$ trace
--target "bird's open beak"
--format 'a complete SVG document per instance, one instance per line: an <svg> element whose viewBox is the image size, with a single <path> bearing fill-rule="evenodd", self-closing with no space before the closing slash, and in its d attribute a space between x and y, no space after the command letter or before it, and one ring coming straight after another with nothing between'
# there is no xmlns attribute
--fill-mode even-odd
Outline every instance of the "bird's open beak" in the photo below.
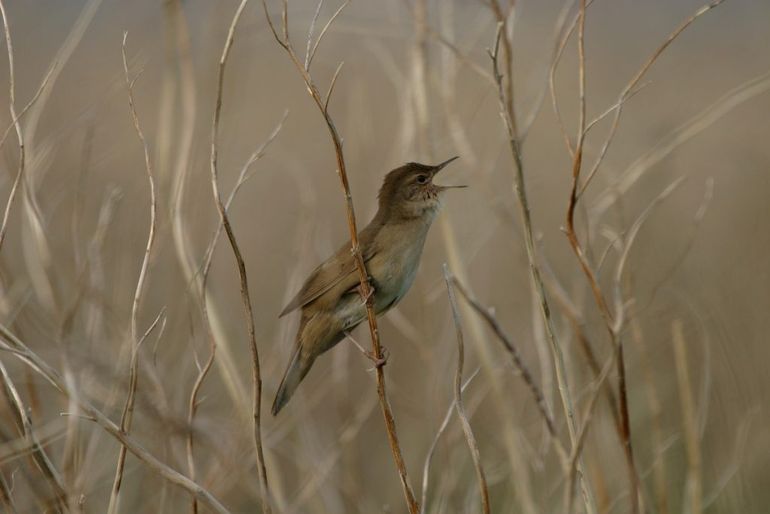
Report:
<svg viewBox="0 0 770 514"><path fill-rule="evenodd" d="M459 158L459 156L455 156L451 158L435 166L434 165L433 171L434 175L441 171L442 169L452 162Z"/></svg>
<svg viewBox="0 0 770 514"><path fill-rule="evenodd" d="M435 166L433 170L433 174L434 176L440 172L444 168L449 164L459 158L459 156L455 156ZM441 191L448 189L459 188L463 188L468 187L465 185L451 185L447 186L441 185L436 185Z"/></svg>

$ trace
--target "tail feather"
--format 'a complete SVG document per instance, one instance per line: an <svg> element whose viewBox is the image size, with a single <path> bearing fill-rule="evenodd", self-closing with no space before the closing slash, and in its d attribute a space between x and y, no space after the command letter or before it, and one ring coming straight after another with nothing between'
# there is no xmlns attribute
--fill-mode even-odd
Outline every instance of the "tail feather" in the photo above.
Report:
<svg viewBox="0 0 770 514"><path fill-rule="evenodd" d="M280 410L287 404L302 380L306 375L312 365L314 359L302 356L301 347L299 344L294 352L277 391L271 410L273 416L277 415Z"/></svg>

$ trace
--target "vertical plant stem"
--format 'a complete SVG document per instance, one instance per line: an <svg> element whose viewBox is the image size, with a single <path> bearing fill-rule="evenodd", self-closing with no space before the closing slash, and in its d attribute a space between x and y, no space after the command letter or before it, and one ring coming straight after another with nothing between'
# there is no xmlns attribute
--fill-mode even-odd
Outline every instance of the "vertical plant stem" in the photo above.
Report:
<svg viewBox="0 0 770 514"><path fill-rule="evenodd" d="M341 139L328 110L330 97L338 74L334 75L325 99L321 95L312 78L310 71L312 56L331 23L341 11L347 2L338 10L322 31L307 61L307 68L296 54L288 34L288 16L286 2L283 7L282 24L283 36L279 35L273 23L267 8L266 0L262 1L267 21L276 41L287 53L304 81L307 90L324 119L335 151L337 171L345 201L347 219L351 243L351 251L360 279L360 292L366 306L367 319L371 340L374 360L382 361L382 351L373 303L374 299L368 280L368 275L360 248L353 201L349 185ZM418 514L420 509L410 484L397 433L395 421L387 395L383 364L376 366L377 391L391 451L399 476L405 498L410 514Z"/></svg>
<svg viewBox="0 0 770 514"><path fill-rule="evenodd" d="M150 196L150 224L148 236L140 271L135 290L131 313L131 349L128 392L121 417L120 426L121 431L128 433L131 426L138 376L138 353L141 342L138 332L138 313L148 271L151 254L155 240L157 203L155 187L155 181L148 147L139 120L135 105L133 93L134 84L138 77L130 78L126 53L127 32L124 32L121 49L124 75L128 91L128 99L130 114L135 131L143 149L145 170L149 184ZM108 509L109 514L118 513L119 505L119 495L127 451L126 445L122 445L120 449Z"/></svg>
<svg viewBox="0 0 770 514"><path fill-rule="evenodd" d="M230 50L233 43L236 26L248 1L242 0L233 17L219 62L216 95L211 134L210 170L212 191L221 222L225 230L236 262L240 280L241 297L247 324L252 361L252 406L253 438L256 454L256 461L261 494L262 511L267 514L271 513L271 502L261 434L261 407L262 385L258 346L256 340L256 332L245 264L225 207L219 191L218 178L218 141L221 113L225 69Z"/></svg>
<svg viewBox="0 0 770 514"><path fill-rule="evenodd" d="M445 263L443 270L456 331L458 351L458 358L454 384L455 408L462 425L463 431L472 457L477 478L483 513L490 514L490 505L488 489L477 442L473 434L471 426L466 414L462 398L462 378L464 363L464 340L462 330L461 321L456 298L452 285L452 279Z"/></svg>
<svg viewBox="0 0 770 514"><path fill-rule="evenodd" d="M551 311L536 254L529 203L526 191L521 153L511 114L508 110L502 78L498 65L498 53L502 30L502 25L498 23L494 49L489 52L493 67L493 72L498 91L498 97L502 117L507 129L510 148L514 164L514 187L521 217L530 272L530 277L538 297L539 307L549 346L553 355L559 393L567 423L567 427L572 447L576 444L577 428L574 404L569 386L569 379L562 349L556 337ZM578 471L587 514L596 514L596 509L588 479L583 470L582 460L578 459Z"/></svg>

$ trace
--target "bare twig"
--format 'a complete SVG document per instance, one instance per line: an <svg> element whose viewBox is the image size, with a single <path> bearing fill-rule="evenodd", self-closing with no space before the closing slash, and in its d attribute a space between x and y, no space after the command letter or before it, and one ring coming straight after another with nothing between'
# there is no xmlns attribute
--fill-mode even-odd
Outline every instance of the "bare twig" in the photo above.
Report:
<svg viewBox="0 0 770 514"><path fill-rule="evenodd" d="M677 319L672 323L672 333L674 352L681 405L682 419L688 467L687 481L686 485L689 508L683 511L693 514L701 514L703 510L703 497L701 477L702 472L701 463L700 437L697 426L697 418L688 367L687 346L684 336L683 323Z"/></svg>
<svg viewBox="0 0 770 514"><path fill-rule="evenodd" d="M617 356L618 382L618 394L620 406L621 436L631 490L631 498L632 514L639 513L639 482L634 462L626 382L626 377L623 348L620 340L619 333L615 331L612 317L603 294L575 230L574 215L578 200L577 190L583 162L583 150L586 131L585 68L585 22L586 0L581 0L578 34L579 82L579 123L572 164L572 185L566 215L566 234L571 247L579 262L582 270L589 282L596 303L604 320L613 345L613 351ZM618 102L618 113L622 107L622 103Z"/></svg>
<svg viewBox="0 0 770 514"><path fill-rule="evenodd" d="M171 483L182 488L220 514L230 514L229 510L223 505L207 490L187 477L162 462L113 422L98 409L67 385L58 372L34 352L5 326L0 324L0 350L7 351L14 355L27 365L68 398L76 399L87 420L91 419L116 439L141 461L145 463L148 467Z"/></svg>
<svg viewBox="0 0 770 514"><path fill-rule="evenodd" d="M127 397L120 420L120 429L127 434L131 428L138 375L138 352L141 344L147 335L140 337L138 333L138 311L143 292L155 239L157 202L153 172L148 146L143 133L135 106L133 92L134 84L140 75L130 78L126 53L127 32L124 32L121 49L124 76L128 91L128 100L130 113L134 128L143 149L145 170L149 184L150 194L150 224L148 237L133 300L131 314L131 355L129 369L130 374ZM119 495L127 451L126 446L121 446L119 453L108 509L108 513L112 514L118 512L119 506ZM157 323L157 318L152 327Z"/></svg>
<svg viewBox="0 0 770 514"><path fill-rule="evenodd" d="M0 14L2 14L4 32L9 63L9 106L12 122L15 129L17 138L19 151L18 160L18 167L3 214L2 225L0 225L0 249L4 240L7 229L7 224L11 209L15 200L24 171L25 165L25 148L23 132L20 125L16 110L14 61L12 41L4 3L0 0Z"/></svg>
<svg viewBox="0 0 770 514"><path fill-rule="evenodd" d="M627 192L639 179L643 174L670 154L676 149L707 128L731 111L746 102L770 90L770 72L766 72L732 89L687 121L662 137L653 147L638 158L620 174L618 180L599 195L597 200L590 210L590 219L598 219L619 197Z"/></svg>
<svg viewBox="0 0 770 514"><path fill-rule="evenodd" d="M458 359L454 382L455 408L462 425L465 436L473 461L481 498L482 510L483 514L489 514L490 510L488 487L481 461L479 449L466 414L462 399L462 376L464 364L464 343L461 322L456 299L452 285L452 278L445 263L442 268L446 284L451 308L456 331L458 351Z"/></svg>
<svg viewBox="0 0 770 514"><path fill-rule="evenodd" d="M171 230L177 257L182 271L188 284L196 283L207 336L217 347L217 357L215 361L229 395L239 414L246 418L250 409L247 388L238 373L229 338L224 336L224 324L215 303L209 304L211 293L202 286L196 259L188 233L183 210L183 204L188 176L190 172L198 105L195 73L192 60L189 28L181 0L173 0L165 4L169 12L170 27L169 33L175 35L176 50L178 57L178 79L180 98L178 129L173 130L179 134L178 150L173 153L177 156L175 166L172 198L170 208L172 215ZM219 223L217 232L221 232L221 223ZM173 67L169 62L169 69Z"/></svg>
<svg viewBox="0 0 770 514"><path fill-rule="evenodd" d="M593 165L587 175L582 187L582 191L586 189L598 170L617 131L625 100L626 100L649 69L672 42L689 26L698 18L710 10L721 4L725 0L715 0L710 3L700 8L692 15L681 23L652 54L622 90L616 103L615 114L609 132Z"/></svg>
<svg viewBox="0 0 770 514"><path fill-rule="evenodd" d="M206 325L209 332L209 354L206 360L199 368L199 372L193 385L188 403L188 415L187 420L188 426L192 427L197 408L199 404L198 395L203 384L215 360L218 344L211 328L207 291L209 273L213 260L213 254L225 224L220 221L205 252L203 262L200 267L201 271L200 287L201 291L202 308ZM225 203L225 211L229 212L230 206L241 187L254 175L250 173L251 166L263 156L267 148L274 140L282 128L288 112L285 112L281 120L268 137L251 155L242 167L237 180L230 193ZM189 430L187 436L186 446L188 469L191 478L195 478L195 468L193 454L193 440L194 430ZM193 511L198 508L193 502Z"/></svg>
<svg viewBox="0 0 770 514"><path fill-rule="evenodd" d="M262 511L269 514L271 510L268 480L264 457L261 432L261 416L262 386L258 348L256 340L256 333L245 265L241 252L230 223L226 208L220 195L218 181L218 140L222 103L225 68L231 47L233 43L236 26L248 0L242 0L239 5L233 17L219 62L217 88L211 133L210 167L212 192L219 214L220 220L225 230L238 268L242 301L248 329L252 361L253 429L253 436L261 494Z"/></svg>
<svg viewBox="0 0 770 514"><path fill-rule="evenodd" d="M451 415L455 407L454 400L449 406L429 449L423 467L422 487L421 502L421 507L420 514L426 514L427 497L430 471L433 456L438 445L438 441L448 426L451 419ZM463 393L473 379L479 374L481 368L477 368L468 378L462 386L461 391Z"/></svg>
<svg viewBox="0 0 770 514"><path fill-rule="evenodd" d="M482 306L468 290L454 277L452 277L453 284L468 303L479 316L484 320L500 341L505 349L510 354L514 364L531 393L542 416L551 437L558 437L552 417L545 402L542 392L536 383L528 367L524 362L521 355L513 341L505 332L490 311ZM564 451L557 439L556 446L561 449L562 455Z"/></svg>
<svg viewBox="0 0 770 514"><path fill-rule="evenodd" d="M368 280L368 276L359 245L355 213L347 175L341 139L334 123L327 109L329 99L322 98L308 69L303 66L296 53L288 36L288 17L287 6L284 1L282 15L283 35L279 34L268 11L266 0L262 0L263 8L269 26L277 43L284 48L300 74L310 95L324 119L335 150L338 174L345 199L348 225L351 242L351 252L359 274L361 294L366 303L367 318L372 344L373 356L376 361L382 360L382 352L373 304L373 297ZM410 484L398 439L394 417L387 396L383 366L377 366L376 371L378 395L392 453L400 478L403 491L410 514L418 514L419 508ZM347 4L346 1L338 10L323 29L310 54L309 65L319 44L332 22Z"/></svg>
<svg viewBox="0 0 770 514"><path fill-rule="evenodd" d="M572 398L563 351L556 338L550 306L538 262L534 240L530 210L525 184L522 158L511 114L509 110L503 83L498 64L498 55L500 40L502 36L502 25L498 24L494 45L489 54L498 91L498 99L502 117L507 129L510 148L514 163L514 187L517 197L519 210L521 215L531 280L536 293L546 335L554 361L559 392L567 424L571 444L574 449L577 433L574 404ZM582 471L582 463L578 463L585 505L588 514L596 514L596 509L590 487L587 483L588 479Z"/></svg>
<svg viewBox="0 0 770 514"><path fill-rule="evenodd" d="M4 365L0 359L0 379L5 394L14 410L14 414L20 430L30 449L35 463L49 484L53 493L53 498L58 512L67 512L67 505L65 501L68 495L64 481L61 475L50 459L37 436L27 409L17 389Z"/></svg>
<svg viewBox="0 0 770 514"><path fill-rule="evenodd" d="M574 493L576 466L592 417L596 401L611 370L613 362L617 360L622 349L622 343L619 338L619 334L623 328L624 317L620 317L616 323L611 326L611 333L613 342L611 355L601 369L593 383L591 395L587 405L576 443L571 450L569 470L567 477L568 484L564 507L566 512L570 512ZM654 209L658 205L670 195L683 180L679 179L671 184L655 197L647 207L637 218L632 225L626 238L624 244L614 277L617 291L619 291L619 286L628 257L641 228ZM617 299L618 307L621 312L625 309L626 303L619 299ZM634 467L634 481L639 479ZM634 499L634 503L639 504Z"/></svg>

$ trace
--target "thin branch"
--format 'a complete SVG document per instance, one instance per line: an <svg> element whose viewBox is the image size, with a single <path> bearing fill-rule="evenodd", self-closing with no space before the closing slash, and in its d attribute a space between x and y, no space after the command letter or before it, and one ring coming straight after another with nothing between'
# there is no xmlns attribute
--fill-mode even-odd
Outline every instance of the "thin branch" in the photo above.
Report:
<svg viewBox="0 0 770 514"><path fill-rule="evenodd" d="M638 158L620 174L618 180L599 195L595 205L591 207L590 213L591 219L598 219L619 197L627 192L640 178L644 173L669 155L676 149L713 124L725 115L744 103L770 90L770 72L766 72L732 89L687 121L662 137L651 149Z"/></svg>
<svg viewBox="0 0 770 514"><path fill-rule="evenodd" d="M567 374L567 369L562 349L556 337L550 306L545 290L545 286L542 278L535 247L529 203L526 190L522 159L511 114L508 109L502 77L499 71L498 60L499 47L502 34L502 25L498 24L493 50L488 51L492 63L493 73L497 87L501 116L507 129L510 148L514 163L514 187L517 197L519 210L521 216L531 280L537 296L540 312L550 349L553 357L560 397L567 422L567 426L571 444L574 448L577 435L577 422L575 418L575 410ZM596 514L596 508L587 477L583 472L582 463L578 463L586 511L590 514Z"/></svg>
<svg viewBox="0 0 770 514"><path fill-rule="evenodd" d="M563 51L562 41L560 37L567 23L569 13L577 0L566 0L557 18L553 32L554 46L551 55L550 60L547 64L545 72L545 84L540 90L536 99L532 103L532 107L529 114L525 118L519 134L519 138L521 142L525 141L530 130L535 121L549 90L549 85L551 81L551 74L552 64L557 61L557 52ZM557 112L557 121L563 126L561 118L558 114L558 106L556 106ZM574 19L571 26L574 27Z"/></svg>
<svg viewBox="0 0 770 514"><path fill-rule="evenodd" d="M0 359L0 377L4 392L7 397L15 415L20 430L32 454L35 463L51 487L56 505L59 512L66 512L66 499L68 495L63 477L54 465L37 436L27 409L20 395L2 361Z"/></svg>
<svg viewBox="0 0 770 514"><path fill-rule="evenodd" d="M306 60L305 70L309 72L312 61L321 42L324 36L337 17L339 16L344 9L350 2L350 0L345 0L330 18L321 31ZM308 48L309 46L309 39L308 41ZM311 30L311 36L312 34L312 28Z"/></svg>
<svg viewBox="0 0 770 514"><path fill-rule="evenodd" d="M460 315L458 311L457 301L452 286L452 279L446 264L443 264L443 271L456 332L458 351L458 358L454 384L455 404L456 411L461 423L473 461L481 498L482 512L486 514L490 513L489 495L485 476L481 461L478 445L467 417L462 399L462 378L464 363L464 343Z"/></svg>
<svg viewBox="0 0 770 514"><path fill-rule="evenodd" d="M91 419L117 440L142 462L169 482L184 489L219 514L230 514L229 510L223 505L207 490L187 477L162 462L129 435L123 431L103 413L66 384L58 372L42 359L4 325L0 325L0 338L3 342L0 349L8 350L68 398L76 400L86 419Z"/></svg>
<svg viewBox="0 0 770 514"><path fill-rule="evenodd" d="M131 117L135 131L143 149L145 169L150 189L150 224L148 237L133 300L131 314L131 354L129 368L129 380L128 393L121 417L120 428L124 433L128 433L131 427L138 376L138 352L144 336L140 339L138 332L138 312L149 267L149 263L155 239L157 203L153 171L148 146L143 133L135 106L133 91L134 85L138 75L131 79L129 72L126 51L127 32L124 32L121 49L124 77L128 92L128 102ZM113 514L119 511L119 494L121 486L127 450L125 446L120 447L117 464L107 513Z"/></svg>
<svg viewBox="0 0 770 514"><path fill-rule="evenodd" d="M278 34L268 11L266 0L262 0L263 9L269 26L278 44L287 51L289 57L302 77L307 90L323 117L334 147L337 164L337 172L345 199L348 225L351 243L351 252L360 278L360 292L366 303L367 318L372 344L372 353L375 361L382 361L382 353L371 291L367 272L359 244L355 213L346 170L341 138L325 105L329 102L322 99L310 73L302 64L292 46L288 34L288 20L287 5L284 1L282 14L283 26L283 38ZM419 507L409 482L408 474L398 439L395 421L387 396L383 365L376 366L377 391L391 449L401 482L402 488L410 514L418 514ZM331 24L347 4L347 0L332 17L322 31L311 53L310 60Z"/></svg>
<svg viewBox="0 0 770 514"><path fill-rule="evenodd" d="M682 421L687 458L688 470L686 485L689 508L687 512L694 514L703 514L703 501L700 438L697 426L697 417L690 380L688 368L687 345L681 320L677 319L672 322L672 335L676 368L676 372L681 405Z"/></svg>
<svg viewBox="0 0 770 514"><path fill-rule="evenodd" d="M423 468L421 506L420 514L426 514L427 496L431 463L440 438L448 426L453 411L455 407L454 400L449 406L429 449L424 462ZM477 368L469 377L462 386L461 391L463 393L473 379L479 374L481 368Z"/></svg>
<svg viewBox="0 0 770 514"><path fill-rule="evenodd" d="M579 434L577 444L573 446L570 458L570 464L567 479L568 485L565 500L565 512L570 512L574 493L576 469L576 463L582 451L583 443L591 421L596 401L612 367L612 363L618 360L622 350L622 343L619 338L619 334L623 328L622 322L625 318L623 314L618 318L619 322L610 327L613 345L611 356L603 366L594 383L590 399L586 408ZM616 288L619 288L624 268L639 231L654 209L658 205L674 191L683 180L677 179L652 200L645 210L640 214L632 225L626 238L616 270L615 277ZM625 303L618 300L620 312L625 309ZM634 467L634 479L639 480ZM621 410L621 428L623 423Z"/></svg>
<svg viewBox="0 0 770 514"><path fill-rule="evenodd" d="M196 361L198 372L189 397L187 422L188 427L192 427L199 403L198 395L209 372L214 362L218 347L216 339L211 331L207 293L207 286L209 274L213 260L213 254L225 224L220 220L204 255L203 263L200 268L201 272L200 288L203 316L209 335L209 354L205 363L201 365ZM252 165L258 161L264 154L268 146L272 143L279 133L288 114L286 110L282 118L267 138L251 155L242 167L237 180L230 193L225 203L225 211L229 212L230 206L239 190L253 175L249 171ZM195 432L191 429L187 432L186 445L188 472L191 478L196 478L193 450L194 444L193 437ZM193 512L197 512L197 505L194 501L192 505Z"/></svg>
<svg viewBox="0 0 770 514"><path fill-rule="evenodd" d="M621 92L618 99L614 117L608 134L602 146L598 156L587 176L582 187L584 191L597 172L613 140L618 128L624 102L634 89L649 69L672 42L689 26L698 18L726 0L715 0L710 3L700 8L692 15L681 23L652 54L627 84Z"/></svg>
<svg viewBox="0 0 770 514"><path fill-rule="evenodd" d="M572 165L572 183L566 215L566 234L572 249L591 287L595 301L604 321L613 345L613 351L617 356L618 384L618 394L620 406L621 436L629 482L631 489L631 513L635 514L639 513L639 481L634 460L632 443L623 347L618 332L613 330L614 325L612 316L598 282L575 230L574 215L578 200L577 192L583 161L583 153L586 130L585 69L585 22L586 0L581 0L578 32L579 118L579 123ZM623 103L619 103L617 114L621 109Z"/></svg>
<svg viewBox="0 0 770 514"><path fill-rule="evenodd" d="M211 133L210 167L212 192L219 213L220 221L224 227L236 262L240 279L241 296L248 328L252 361L253 411L253 438L255 447L258 473L260 485L262 509L267 514L271 512L268 480L264 457L261 432L261 418L262 384L258 348L256 340L256 331L245 265L241 252L230 223L226 208L220 195L218 181L218 140L223 93L224 74L228 56L233 43L235 30L246 4L248 0L242 0L233 17L219 62L218 71L217 88Z"/></svg>
<svg viewBox="0 0 770 514"><path fill-rule="evenodd" d="M546 404L542 392L536 383L528 367L524 362L518 349L511 338L505 332L490 311L482 306L468 290L454 276L451 281L465 300L472 308L487 324L510 355L514 364L531 393L551 437L558 438L554 422ZM563 456L564 449L556 438L554 443L560 448Z"/></svg>
<svg viewBox="0 0 770 514"><path fill-rule="evenodd" d="M0 225L0 248L2 248L7 229L7 225L11 209L16 198L18 190L25 168L25 146L23 133L16 110L15 85L15 73L12 40L5 8L4 3L0 0L0 14L2 15L4 32L6 43L9 65L9 108L13 125L15 129L18 143L19 153L18 171L15 176L3 214L2 225Z"/></svg>

